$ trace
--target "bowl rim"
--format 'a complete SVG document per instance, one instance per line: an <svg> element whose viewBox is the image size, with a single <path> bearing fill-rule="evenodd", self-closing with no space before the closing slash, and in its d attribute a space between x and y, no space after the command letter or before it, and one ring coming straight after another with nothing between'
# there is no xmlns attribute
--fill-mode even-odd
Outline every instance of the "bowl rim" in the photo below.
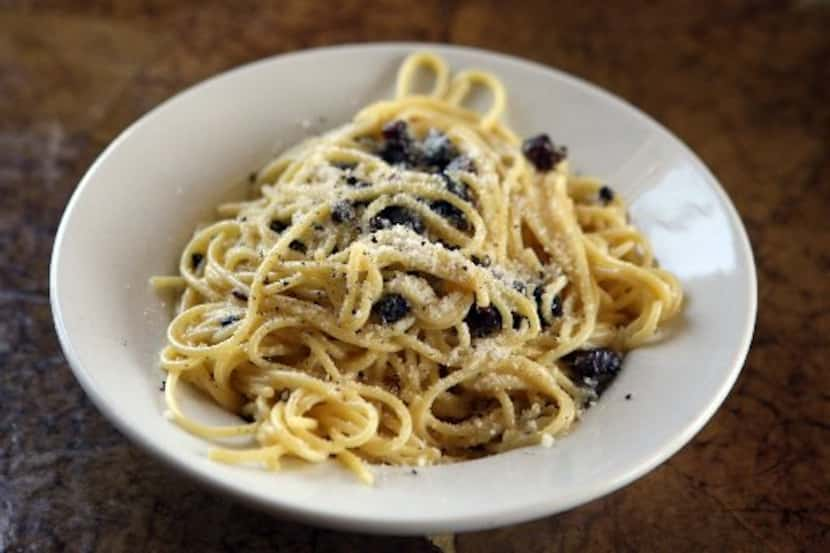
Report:
<svg viewBox="0 0 830 553"><path fill-rule="evenodd" d="M736 209L719 181L686 143L653 118L626 100L588 81L555 68L519 57L474 47L428 42L389 41L369 43L353 43L325 46L278 54L236 66L190 85L154 107L124 129L97 157L84 174L65 207L54 241L49 272L50 305L58 338L66 359L79 383L96 408L127 438L167 466L210 489L258 509L277 514L284 518L337 529L382 534L412 535L453 531L472 531L532 520L567 510L614 492L651 471L676 453L694 437L711 418L730 392L742 368L749 350L757 316L757 277L754 256L746 230ZM185 101L199 89L215 81L233 78L237 73L252 70L279 60L313 57L328 53L391 50L427 49L480 55L518 66L533 73L550 75L577 87L585 93L598 96L615 107L626 110L655 130L661 139L674 142L714 191L734 233L736 249L746 255L747 303L749 308L740 343L736 344L731 365L705 408L685 424L684 429L626 472L600 481L562 499L531 502L512 509L437 518L433 516L396 518L386 515L370 516L353 515L347 512L329 512L293 503L289 497L259 495L195 469L178 454L144 438L129 421L113 409L80 362L64 321L65 317L60 308L60 276L57 270L69 221L88 183L116 149L141 127L164 112L170 105Z"/></svg>

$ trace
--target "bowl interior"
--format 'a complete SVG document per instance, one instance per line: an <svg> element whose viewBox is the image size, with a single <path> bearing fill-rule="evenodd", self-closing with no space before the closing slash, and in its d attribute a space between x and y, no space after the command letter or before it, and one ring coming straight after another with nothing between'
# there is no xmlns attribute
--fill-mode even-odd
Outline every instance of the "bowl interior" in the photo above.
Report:
<svg viewBox="0 0 830 553"><path fill-rule="evenodd" d="M652 468L680 448L714 412L735 380L747 350L755 315L755 273L749 244L736 213L712 175L678 140L634 108L582 81L526 62L471 49L429 46L446 57L454 68L479 67L501 76L509 92L509 123L521 136L548 131L556 142L568 145L574 169L603 178L630 203L633 221L650 237L661 265L678 275L688 298L682 319L671 327L666 340L628 355L621 376L569 435L550 448L532 447L476 461L416 470L380 467L376 487L365 487L336 465L291 467L279 473L217 464L205 458L209 445L165 420L157 357L170 315L168 303L148 286L149 276L174 273L179 253L197 222L209 219L219 201L241 193L236 183L276 152L305 137L347 121L363 104L390 96L398 63L418 45L389 44L317 50L265 60L211 79L163 104L121 135L93 165L70 202L60 228L52 262L52 300L59 336L77 377L99 408L127 435L173 465L222 490L280 514L336 527L401 534L475 529L515 522L563 510L618 488ZM204 420L221 422L232 417L190 393L185 408Z"/></svg>

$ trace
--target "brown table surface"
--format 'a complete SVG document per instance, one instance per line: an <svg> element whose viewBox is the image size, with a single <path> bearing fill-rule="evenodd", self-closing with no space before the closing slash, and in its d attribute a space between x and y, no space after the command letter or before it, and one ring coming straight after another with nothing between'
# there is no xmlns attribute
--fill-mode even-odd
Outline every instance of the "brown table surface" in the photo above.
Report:
<svg viewBox="0 0 830 553"><path fill-rule="evenodd" d="M0 1L0 551L434 551L427 539L354 535L281 522L206 491L176 475L121 436L89 403L71 373L56 341L48 300L48 260L61 212L80 177L104 146L132 121L178 90L220 71L265 56L325 44L400 39L451 42L478 46L540 61L595 82L644 109L686 141L719 176L747 225L759 268L759 316L752 349L736 388L705 429L668 463L624 489L564 514L507 528L455 536L460 552L551 551L830 551L830 285L830 149L830 5L822 1L626 2L577 1L558 3L387 0L375 3L282 1L265 8L256 2L170 1Z"/></svg>

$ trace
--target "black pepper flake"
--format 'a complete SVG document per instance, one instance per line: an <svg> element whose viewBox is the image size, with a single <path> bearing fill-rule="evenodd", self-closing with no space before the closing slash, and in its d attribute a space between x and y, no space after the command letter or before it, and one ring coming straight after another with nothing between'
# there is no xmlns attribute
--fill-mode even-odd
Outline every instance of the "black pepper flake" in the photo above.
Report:
<svg viewBox="0 0 830 553"><path fill-rule="evenodd" d="M475 338L485 337L500 331L502 324L502 318L500 313L494 306L480 307L474 304L470 308L464 320L470 330L471 335Z"/></svg>
<svg viewBox="0 0 830 553"><path fill-rule="evenodd" d="M411 140L409 135L408 126L406 122L402 120L393 120L393 121L386 123L382 129L381 133L384 139L390 141L402 142Z"/></svg>
<svg viewBox="0 0 830 553"><path fill-rule="evenodd" d="M234 315L230 315L220 320L220 326L225 327L231 324L240 320L241 318L238 316Z"/></svg>
<svg viewBox="0 0 830 553"><path fill-rule="evenodd" d="M166 389L166 380L162 380L161 383L160 387L160 391L164 392Z"/></svg>
<svg viewBox="0 0 830 553"><path fill-rule="evenodd" d="M325 228L322 224L318 223L314 223L313 226L314 230L319 231L317 232L325 230Z"/></svg>
<svg viewBox="0 0 830 553"><path fill-rule="evenodd" d="M439 171L447 167L450 162L458 156L458 153L450 139L444 134L432 128L422 142L423 163Z"/></svg>
<svg viewBox="0 0 830 553"><path fill-rule="evenodd" d="M358 188L365 188L371 186L371 184L356 177L351 175L346 177L346 184L353 187Z"/></svg>
<svg viewBox="0 0 830 553"><path fill-rule="evenodd" d="M271 230L278 234L285 230L289 225L286 223L275 219L270 222L269 227Z"/></svg>
<svg viewBox="0 0 830 553"><path fill-rule="evenodd" d="M601 202L605 205L613 201L615 195L613 190L609 187L604 185L600 188L598 192L598 196Z"/></svg>
<svg viewBox="0 0 830 553"><path fill-rule="evenodd" d="M192 267L194 270L198 268L202 261L204 257L203 254L199 253L193 253L191 257L191 263Z"/></svg>
<svg viewBox="0 0 830 553"><path fill-rule="evenodd" d="M632 395L633 394L629 393L625 395L625 400L631 400L632 396Z"/></svg>
<svg viewBox="0 0 830 553"><path fill-rule="evenodd" d="M248 179L250 183L255 183L257 178L257 172L255 171L253 172L252 172L248 175Z"/></svg>
<svg viewBox="0 0 830 553"><path fill-rule="evenodd" d="M248 296L244 293L240 291L236 290L232 290L232 295L237 299L241 301L246 302L248 301Z"/></svg>
<svg viewBox="0 0 830 553"><path fill-rule="evenodd" d="M407 122L400 120L395 120L385 125L382 130L382 135L385 142L377 154L389 164L409 164L413 162L414 154L413 142L409 132Z"/></svg>
<svg viewBox="0 0 830 553"><path fill-rule="evenodd" d="M373 306L372 310L380 319L383 324L391 324L396 322L405 317L409 312L409 305L406 299L399 294L393 293L382 296Z"/></svg>
<svg viewBox="0 0 830 553"><path fill-rule="evenodd" d="M566 157L568 150L564 147L556 147L547 134L541 134L525 140L522 145L522 151L524 155L534 166L538 171L547 172Z"/></svg>
<svg viewBox="0 0 830 553"><path fill-rule="evenodd" d="M370 224L373 231L398 225L406 226L418 234L422 234L425 229L422 221L419 215L415 212L403 206L391 205L383 209L379 212L371 219Z"/></svg>
<svg viewBox="0 0 830 553"><path fill-rule="evenodd" d="M470 259L476 265L484 267L489 267L491 264L491 260L489 256L478 257L477 255L472 255Z"/></svg>
<svg viewBox="0 0 830 553"><path fill-rule="evenodd" d="M622 367L622 354L606 348L597 348L589 350L577 350L567 355L564 359L571 367L574 376L582 380L587 386L595 389L598 393L602 393L619 373Z"/></svg>
<svg viewBox="0 0 830 553"><path fill-rule="evenodd" d="M521 293L527 292L526 291L526 284L523 282L516 280L514 280L512 284L513 289Z"/></svg>
<svg viewBox="0 0 830 553"><path fill-rule="evenodd" d="M415 469L412 469L411 472L412 475L417 475L418 473L419 472Z"/></svg>
<svg viewBox="0 0 830 553"><path fill-rule="evenodd" d="M307 249L306 245L301 241L294 239L289 244L289 248L300 253L306 253Z"/></svg>
<svg viewBox="0 0 830 553"><path fill-rule="evenodd" d="M444 173L441 175L448 191L465 201L470 201L469 189L466 184Z"/></svg>
<svg viewBox="0 0 830 553"><path fill-rule="evenodd" d="M439 215L444 218L453 226L459 230L464 231L468 230L469 225L465 215L461 210L449 202L442 200L439 200L431 202L430 208Z"/></svg>

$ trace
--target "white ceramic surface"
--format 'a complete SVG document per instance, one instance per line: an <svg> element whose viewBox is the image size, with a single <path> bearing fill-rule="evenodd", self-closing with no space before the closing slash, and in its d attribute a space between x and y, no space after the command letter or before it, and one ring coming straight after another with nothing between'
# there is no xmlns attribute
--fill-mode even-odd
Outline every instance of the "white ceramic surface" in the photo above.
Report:
<svg viewBox="0 0 830 553"><path fill-rule="evenodd" d="M756 279L750 246L738 216L717 181L688 149L661 126L621 100L583 81L535 64L478 50L434 45L380 44L315 50L263 60L215 77L169 100L138 121L113 142L87 172L65 211L54 248L51 270L51 301L60 341L78 380L101 411L127 436L171 465L220 491L279 515L322 525L371 532L405 534L468 530L509 524L559 512L615 490L655 467L683 446L715 412L737 377L749 345L756 312ZM407 53L425 45L445 56L454 68L479 67L501 76L509 91L509 122L522 136L544 131L569 148L575 169L602 177L631 203L633 220L651 239L661 264L678 276L688 297L682 321L674 325L671 339L628 355L621 376L569 435L550 448L532 447L476 461L421 469L378 468L377 485L367 488L335 464L291 467L280 473L216 464L205 458L208 445L164 419L157 356L170 315L148 284L149 276L174 272L178 255L197 222L211 215L213 206L233 193L229 184L263 163L273 152L315 132L347 120L362 104L390 96L397 65ZM192 395L186 408L206 420L229 420L229 416Z"/></svg>

